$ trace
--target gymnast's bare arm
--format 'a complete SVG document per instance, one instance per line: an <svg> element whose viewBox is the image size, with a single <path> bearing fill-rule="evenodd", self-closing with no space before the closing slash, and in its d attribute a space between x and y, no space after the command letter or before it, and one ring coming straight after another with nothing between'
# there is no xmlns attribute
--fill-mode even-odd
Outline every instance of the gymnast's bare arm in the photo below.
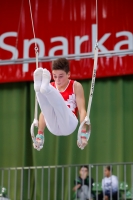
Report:
<svg viewBox="0 0 133 200"><path fill-rule="evenodd" d="M76 101L78 109L80 119L80 123L82 123L82 122L85 118L87 114L86 111L85 106L85 102L84 91L82 86L79 82L75 81L74 86L74 90L76 97Z"/></svg>
<svg viewBox="0 0 133 200"><path fill-rule="evenodd" d="M39 116L39 124L38 128L39 126L38 130L44 132L44 130L46 126L45 120L42 112L41 112Z"/></svg>

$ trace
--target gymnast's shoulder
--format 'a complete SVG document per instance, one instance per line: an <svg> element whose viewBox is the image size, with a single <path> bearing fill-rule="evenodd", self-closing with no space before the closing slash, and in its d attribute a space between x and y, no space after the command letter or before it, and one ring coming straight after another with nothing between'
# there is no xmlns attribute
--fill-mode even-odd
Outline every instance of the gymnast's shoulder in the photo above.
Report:
<svg viewBox="0 0 133 200"><path fill-rule="evenodd" d="M83 91L83 87L81 83L77 81L74 81L74 92L77 93L75 92L80 92L81 91L82 92Z"/></svg>

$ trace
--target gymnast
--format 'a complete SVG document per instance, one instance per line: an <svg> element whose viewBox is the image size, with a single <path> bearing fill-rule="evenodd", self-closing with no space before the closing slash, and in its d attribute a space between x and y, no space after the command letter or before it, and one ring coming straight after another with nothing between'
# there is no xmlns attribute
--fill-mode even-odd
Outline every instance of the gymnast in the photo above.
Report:
<svg viewBox="0 0 133 200"><path fill-rule="evenodd" d="M40 150L40 147L43 147L44 141L44 137L45 127L47 127L49 131L53 134L57 136L66 136L72 134L75 130L78 124L78 112L79 114L80 124L83 122L87 115L85 107L85 100L84 93L82 85L78 82L70 79L70 74L69 61L65 58L60 58L52 62L52 74L54 82L50 82L51 80L51 76L50 72L46 69L41 68L37 68L34 72L34 88L36 95L41 111L39 118L38 133L36 136L36 141L33 145L35 149ZM89 136L86 130L86 124L83 124L81 131L79 135L81 140L77 140L77 144L79 148L83 149L87 145Z"/></svg>

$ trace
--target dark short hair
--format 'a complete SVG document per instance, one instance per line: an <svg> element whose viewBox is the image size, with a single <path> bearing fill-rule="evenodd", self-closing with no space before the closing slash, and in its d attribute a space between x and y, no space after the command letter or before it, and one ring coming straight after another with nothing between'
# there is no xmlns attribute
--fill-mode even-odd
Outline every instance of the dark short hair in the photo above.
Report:
<svg viewBox="0 0 133 200"><path fill-rule="evenodd" d="M105 167L107 170L113 172L113 167L108 165L108 166Z"/></svg>
<svg viewBox="0 0 133 200"><path fill-rule="evenodd" d="M67 73L70 71L69 62L66 58L60 58L52 62L52 70L62 70L66 72Z"/></svg>
<svg viewBox="0 0 133 200"><path fill-rule="evenodd" d="M89 169L87 165L83 165L79 168L81 169L82 168L86 168L88 171Z"/></svg>

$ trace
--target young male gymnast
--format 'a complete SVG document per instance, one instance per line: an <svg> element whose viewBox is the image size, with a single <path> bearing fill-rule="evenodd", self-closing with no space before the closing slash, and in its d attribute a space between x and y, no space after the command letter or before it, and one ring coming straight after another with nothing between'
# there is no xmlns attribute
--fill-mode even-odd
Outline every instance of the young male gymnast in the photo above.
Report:
<svg viewBox="0 0 133 200"><path fill-rule="evenodd" d="M50 132L55 135L60 136L66 136L74 132L78 124L77 116L79 112L80 123L82 123L86 116L87 115L85 107L85 100L84 93L82 85L78 82L70 79L70 72L69 63L67 59L63 58L60 58L52 62L52 73L54 81L50 83L51 79L51 73L46 69L41 68L37 68L34 72L34 88L41 111L39 118L38 134L36 136L36 141L33 145L35 149L39 150L40 146L43 146L44 142L44 132L46 126ZM83 148L87 145L88 135L86 131L86 125L84 125L82 129L80 134L81 142L77 141L78 148Z"/></svg>

